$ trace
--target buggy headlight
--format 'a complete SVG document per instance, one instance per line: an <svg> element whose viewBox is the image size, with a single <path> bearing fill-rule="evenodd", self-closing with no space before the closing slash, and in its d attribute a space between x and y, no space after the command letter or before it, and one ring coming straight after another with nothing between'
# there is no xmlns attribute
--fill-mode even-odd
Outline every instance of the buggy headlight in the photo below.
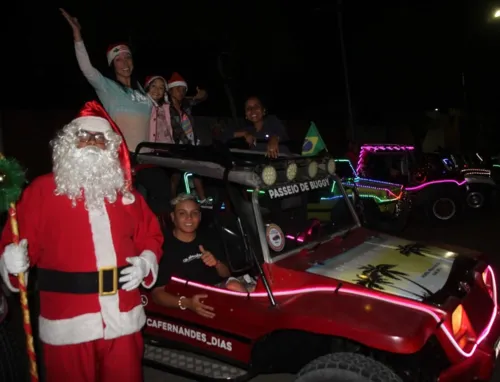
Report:
<svg viewBox="0 0 500 382"><path fill-rule="evenodd" d="M296 176L298 171L298 167L296 163L294 162L290 162L287 167L286 170L286 176L288 181L290 181L294 180Z"/></svg>
<svg viewBox="0 0 500 382"><path fill-rule="evenodd" d="M308 176L311 178L315 178L318 172L318 164L316 161L312 161L309 163L308 170Z"/></svg>
<svg viewBox="0 0 500 382"><path fill-rule="evenodd" d="M333 175L335 172L336 168L336 164L334 159L332 158L333 159L329 159L327 163L327 170L330 175Z"/></svg>
<svg viewBox="0 0 500 382"><path fill-rule="evenodd" d="M262 171L261 175L262 181L263 181L265 185L269 186L273 185L276 181L277 177L277 173L275 168L271 166L265 166Z"/></svg>

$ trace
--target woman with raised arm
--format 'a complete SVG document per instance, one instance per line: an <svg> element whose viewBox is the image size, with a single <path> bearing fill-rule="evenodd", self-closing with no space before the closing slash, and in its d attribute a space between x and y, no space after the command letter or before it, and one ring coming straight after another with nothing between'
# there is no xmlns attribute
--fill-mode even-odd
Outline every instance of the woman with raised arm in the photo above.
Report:
<svg viewBox="0 0 500 382"><path fill-rule="evenodd" d="M92 66L81 35L81 27L77 19L68 14L65 10L59 9L72 28L74 40L76 57L80 68L87 80L94 88L99 98L106 110L119 127L125 138L129 150L133 152L138 144L149 139L150 118L153 104L151 99L143 92L138 82L134 80L133 75L134 65L130 49L126 44L113 44L107 51L108 66L112 66L114 79L108 78L102 75L97 69Z"/></svg>

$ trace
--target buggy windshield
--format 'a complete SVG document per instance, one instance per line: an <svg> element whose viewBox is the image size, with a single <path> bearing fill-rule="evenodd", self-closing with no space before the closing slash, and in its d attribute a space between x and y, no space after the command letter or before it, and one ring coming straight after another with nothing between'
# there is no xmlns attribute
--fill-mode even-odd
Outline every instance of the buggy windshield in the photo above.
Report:
<svg viewBox="0 0 500 382"><path fill-rule="evenodd" d="M340 181L337 176L330 176L321 179L278 186L259 191L259 214L265 229L265 233L270 255L275 257L309 244L327 240L334 234L352 228L356 223L355 217L349 208L347 199L343 195Z"/></svg>

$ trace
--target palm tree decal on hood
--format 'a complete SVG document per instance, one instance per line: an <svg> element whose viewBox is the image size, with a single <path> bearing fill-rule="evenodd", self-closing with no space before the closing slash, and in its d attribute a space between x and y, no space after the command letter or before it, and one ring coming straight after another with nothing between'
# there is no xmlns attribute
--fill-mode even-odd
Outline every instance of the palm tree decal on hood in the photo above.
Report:
<svg viewBox="0 0 500 382"><path fill-rule="evenodd" d="M421 256L425 256L422 252L422 251L425 247L423 244L415 243L411 244L403 245L398 245L397 248L401 254L402 254L408 257L412 254L418 255Z"/></svg>
<svg viewBox="0 0 500 382"><path fill-rule="evenodd" d="M432 292L424 286L412 280L407 273L395 270L396 265L388 264L383 264L375 265L369 264L358 268L363 271L360 275L359 273L354 281L357 285L362 285L370 289L384 290L384 286L389 286L392 288L406 292L421 298L425 298L431 296ZM395 286L391 280L405 280L419 287L424 292L420 294Z"/></svg>

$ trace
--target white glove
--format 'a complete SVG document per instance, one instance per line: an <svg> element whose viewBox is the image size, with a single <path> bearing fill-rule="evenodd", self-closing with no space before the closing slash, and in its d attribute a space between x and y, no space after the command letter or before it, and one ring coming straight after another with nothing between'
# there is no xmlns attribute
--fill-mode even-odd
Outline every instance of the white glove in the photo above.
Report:
<svg viewBox="0 0 500 382"><path fill-rule="evenodd" d="M26 239L22 239L18 244L10 244L6 246L4 252L2 256L5 267L8 273L16 275L27 271L29 267L29 262L27 246L28 244Z"/></svg>
<svg viewBox="0 0 500 382"><path fill-rule="evenodd" d="M120 274L123 277L120 277L119 282L124 284L121 289L128 291L130 291L139 287L143 280L151 271L151 267L149 263L143 258L139 256L126 258L126 261L132 265L122 270Z"/></svg>

